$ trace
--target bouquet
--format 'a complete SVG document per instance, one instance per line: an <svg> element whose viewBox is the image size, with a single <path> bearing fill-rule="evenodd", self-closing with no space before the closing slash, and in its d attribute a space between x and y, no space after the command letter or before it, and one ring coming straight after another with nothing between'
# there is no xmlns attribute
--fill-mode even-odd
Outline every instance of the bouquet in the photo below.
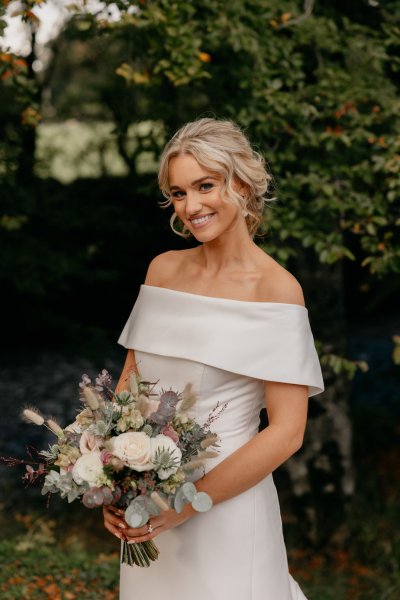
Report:
<svg viewBox="0 0 400 600"><path fill-rule="evenodd" d="M49 428L58 438L48 449L37 452L38 460L25 460L6 457L0 457L7 465L26 464L24 479L28 484L43 478L42 494L57 494L71 502L80 498L86 508L92 508L110 505L125 509L125 521L133 528L142 527L150 517L172 508L180 513L186 503L191 503L195 510L202 512L211 509L212 501L208 494L197 491L193 483L186 479L191 470L203 467L205 460L217 456L217 437L209 428L218 415L218 404L202 426L186 414L197 400L189 383L181 393L171 390L162 390L160 394L153 393L154 384L142 380L139 374L132 373L129 378L129 389L116 393L111 388L111 377L104 368L93 383L85 373L79 385L83 407L79 410L74 422L63 429L53 418L46 418L35 408L24 408L22 415L26 421ZM159 551L152 540L133 544L123 541L121 561L131 566L147 567L158 558Z"/></svg>

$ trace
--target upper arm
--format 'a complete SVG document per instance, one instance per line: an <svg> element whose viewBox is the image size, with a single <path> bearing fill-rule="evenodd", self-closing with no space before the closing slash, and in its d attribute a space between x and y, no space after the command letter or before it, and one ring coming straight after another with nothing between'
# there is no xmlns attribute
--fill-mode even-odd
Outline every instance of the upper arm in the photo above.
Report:
<svg viewBox="0 0 400 600"><path fill-rule="evenodd" d="M303 437L307 419L308 401L308 385L303 385L279 382L275 381L264 381L265 395L265 399L269 425L282 427L301 442ZM274 301L282 303L295 304L305 306L303 291L301 286L295 277L283 268L275 279L274 290Z"/></svg>
<svg viewBox="0 0 400 600"><path fill-rule="evenodd" d="M287 431L288 435L298 439L301 444L306 425L308 406L308 386L272 381L265 381L265 401L269 425L271 426L283 428Z"/></svg>

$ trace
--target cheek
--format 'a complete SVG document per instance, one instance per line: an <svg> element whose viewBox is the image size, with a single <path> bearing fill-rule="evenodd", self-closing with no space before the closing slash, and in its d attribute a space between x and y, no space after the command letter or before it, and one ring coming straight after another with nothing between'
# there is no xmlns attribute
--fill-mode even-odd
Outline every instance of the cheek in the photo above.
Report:
<svg viewBox="0 0 400 600"><path fill-rule="evenodd" d="M172 207L174 211L177 215L180 215L181 213L181 206L183 206L176 202L173 202L172 205Z"/></svg>
<svg viewBox="0 0 400 600"><path fill-rule="evenodd" d="M234 219L238 216L239 212L239 208L234 205L228 201L223 201L222 206L223 206L224 214L225 214L227 218L232 220Z"/></svg>

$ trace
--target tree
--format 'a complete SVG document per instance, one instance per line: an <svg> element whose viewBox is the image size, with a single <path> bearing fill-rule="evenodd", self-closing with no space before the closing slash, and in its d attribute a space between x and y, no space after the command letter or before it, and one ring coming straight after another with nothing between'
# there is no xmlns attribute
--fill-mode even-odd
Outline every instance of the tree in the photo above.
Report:
<svg viewBox="0 0 400 600"><path fill-rule="evenodd" d="M347 413L348 377L365 365L346 360L345 316L343 306L343 265L351 260L360 264L365 274L360 284L365 288L379 281L393 294L392 274L400 272L399 209L400 166L398 37L400 13L396 2L390 1L384 4L355 2L317 5L307 0L302 12L296 2L272 0L241 1L200 0L106 1L96 15L87 11L84 3L77 5L59 44L73 49L78 43L85 59L85 88L79 82L80 70L70 68L68 78L62 77L62 69L80 56L59 52L50 84L55 106L65 115L76 105L76 88L80 90L80 116L86 98L96 96L100 113L114 120L119 151L131 173L138 178L137 163L143 151L158 154L168 136L182 123L207 113L238 121L265 155L275 178L278 204L266 210L263 247L282 263L310 274L306 289L316 331L323 337L320 349L328 391L311 403L313 445L309 444L287 467L295 488L302 495L320 493L322 506L315 540L331 534L340 520L340 514L328 524L327 507L341 507L353 490L351 454L351 429ZM154 123L152 134L131 142L129 126L144 120ZM111 5L121 12L117 20L107 13Z"/></svg>

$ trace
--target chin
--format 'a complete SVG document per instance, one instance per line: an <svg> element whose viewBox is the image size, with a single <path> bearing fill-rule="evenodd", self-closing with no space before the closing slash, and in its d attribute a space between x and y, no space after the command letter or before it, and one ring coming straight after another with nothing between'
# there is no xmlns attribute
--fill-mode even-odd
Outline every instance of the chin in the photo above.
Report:
<svg viewBox="0 0 400 600"><path fill-rule="evenodd" d="M210 235L205 233L205 231L203 235L201 232L193 232L192 235L196 240L202 243L210 242L211 241L218 237L217 235Z"/></svg>
<svg viewBox="0 0 400 600"><path fill-rule="evenodd" d="M193 237L197 240L201 242L208 242L213 240L219 237L223 232L224 231L219 231L218 228L210 228L210 229L206 231L192 229L190 230Z"/></svg>

